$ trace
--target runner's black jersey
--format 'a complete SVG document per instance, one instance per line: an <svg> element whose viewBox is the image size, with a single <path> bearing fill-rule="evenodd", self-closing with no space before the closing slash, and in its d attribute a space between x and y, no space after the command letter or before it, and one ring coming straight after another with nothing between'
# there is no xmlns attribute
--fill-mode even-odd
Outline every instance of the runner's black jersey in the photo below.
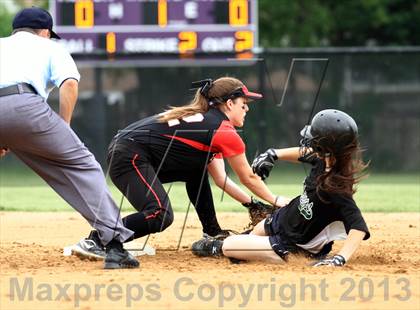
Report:
<svg viewBox="0 0 420 310"><path fill-rule="evenodd" d="M110 150L115 149L128 148L133 151L137 151L148 160L159 173L169 173L174 172L181 173L196 172L201 173L214 157L231 157L245 152L245 145L233 125L225 114L216 108L211 108L207 113L200 113L181 119L176 119L165 122L158 121L159 114L138 121L119 131L110 146Z"/></svg>
<svg viewBox="0 0 420 310"><path fill-rule="evenodd" d="M367 226L353 198L339 194L331 194L324 192L319 193L326 202L321 201L316 191L316 179L325 169L325 164L323 160L316 158L310 162L313 166L308 177L304 180L304 190L302 194L294 199L286 206L277 210L273 215L272 221L275 226L271 228L278 230L274 232L280 235L281 239L287 243L297 245L314 253L321 249L322 246L333 240L345 238L345 233L348 233L350 229L355 229L366 232L364 240L368 239L370 236Z"/></svg>

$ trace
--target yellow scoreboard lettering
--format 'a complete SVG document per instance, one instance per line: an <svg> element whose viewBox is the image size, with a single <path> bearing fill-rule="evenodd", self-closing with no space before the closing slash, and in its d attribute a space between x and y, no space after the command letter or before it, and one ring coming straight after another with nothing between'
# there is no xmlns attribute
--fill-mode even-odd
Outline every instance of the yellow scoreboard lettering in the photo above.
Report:
<svg viewBox="0 0 420 310"><path fill-rule="evenodd" d="M248 1L246 0L229 0L229 24L232 26L244 26L248 25Z"/></svg>
<svg viewBox="0 0 420 310"><path fill-rule="evenodd" d="M78 28L90 28L94 26L94 4L93 0L76 0L74 7L75 13L75 26Z"/></svg>
<svg viewBox="0 0 420 310"><path fill-rule="evenodd" d="M114 32L108 32L106 35L106 47L107 53L115 53L116 51L116 36Z"/></svg>
<svg viewBox="0 0 420 310"><path fill-rule="evenodd" d="M238 52L242 52L246 50L251 50L253 47L253 32L251 31L237 31L235 34L235 40L236 38L235 47L235 51Z"/></svg>
<svg viewBox="0 0 420 310"><path fill-rule="evenodd" d="M168 18L167 9L167 0L158 0L158 25L161 27L166 27L167 25L167 16Z"/></svg>
<svg viewBox="0 0 420 310"><path fill-rule="evenodd" d="M181 32L177 35L180 41L178 47L180 53L186 53L186 52L195 50L197 47L197 33L195 32L191 32L187 31L185 32Z"/></svg>

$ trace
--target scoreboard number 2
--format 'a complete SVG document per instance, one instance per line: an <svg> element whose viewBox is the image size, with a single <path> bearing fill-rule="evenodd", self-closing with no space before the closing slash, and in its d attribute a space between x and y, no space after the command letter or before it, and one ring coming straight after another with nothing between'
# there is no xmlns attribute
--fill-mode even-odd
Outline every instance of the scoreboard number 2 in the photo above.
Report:
<svg viewBox="0 0 420 310"><path fill-rule="evenodd" d="M181 32L178 34L179 42L178 48L180 53L183 54L196 49L197 47L197 34L196 32L188 31L183 31L185 32Z"/></svg>
<svg viewBox="0 0 420 310"><path fill-rule="evenodd" d="M236 38L235 47L235 51L238 52L242 52L246 50L249 50L253 48L253 32L251 31L237 31L235 34L235 40Z"/></svg>

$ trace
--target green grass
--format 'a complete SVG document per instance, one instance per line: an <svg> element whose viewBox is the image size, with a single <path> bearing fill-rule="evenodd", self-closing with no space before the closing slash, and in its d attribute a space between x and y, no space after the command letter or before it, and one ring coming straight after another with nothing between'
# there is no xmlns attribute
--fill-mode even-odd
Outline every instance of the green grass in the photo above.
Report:
<svg viewBox="0 0 420 310"><path fill-rule="evenodd" d="M355 199L362 211L375 212L420 212L420 173L404 174L372 174L360 184ZM0 210L9 211L70 211L73 209L35 174L22 166L13 167L6 167L0 163ZM277 169L275 174L270 177L268 185L273 192L277 194L293 197L301 193L302 189L302 183L305 173L303 169ZM188 206L188 200L183 183L174 183L170 189L170 194L172 205L175 211L185 211ZM219 212L226 211L236 211L240 212L245 210L240 205L214 186L213 190L216 207ZM115 200L120 203L122 196L114 186L110 184L111 191ZM125 199L123 205L123 210L127 211L134 210Z"/></svg>

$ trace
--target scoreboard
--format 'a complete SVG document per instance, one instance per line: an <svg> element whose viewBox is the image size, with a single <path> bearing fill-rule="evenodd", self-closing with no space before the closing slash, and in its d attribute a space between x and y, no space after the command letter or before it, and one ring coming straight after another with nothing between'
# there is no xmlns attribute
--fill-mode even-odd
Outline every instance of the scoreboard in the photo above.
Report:
<svg viewBox="0 0 420 310"><path fill-rule="evenodd" d="M251 52L257 48L258 35L257 30L257 0L104 0L50 0L50 11L54 19L56 32L61 36L62 42L71 53L84 54L149 54L153 53L185 55L199 53L236 53Z"/></svg>

